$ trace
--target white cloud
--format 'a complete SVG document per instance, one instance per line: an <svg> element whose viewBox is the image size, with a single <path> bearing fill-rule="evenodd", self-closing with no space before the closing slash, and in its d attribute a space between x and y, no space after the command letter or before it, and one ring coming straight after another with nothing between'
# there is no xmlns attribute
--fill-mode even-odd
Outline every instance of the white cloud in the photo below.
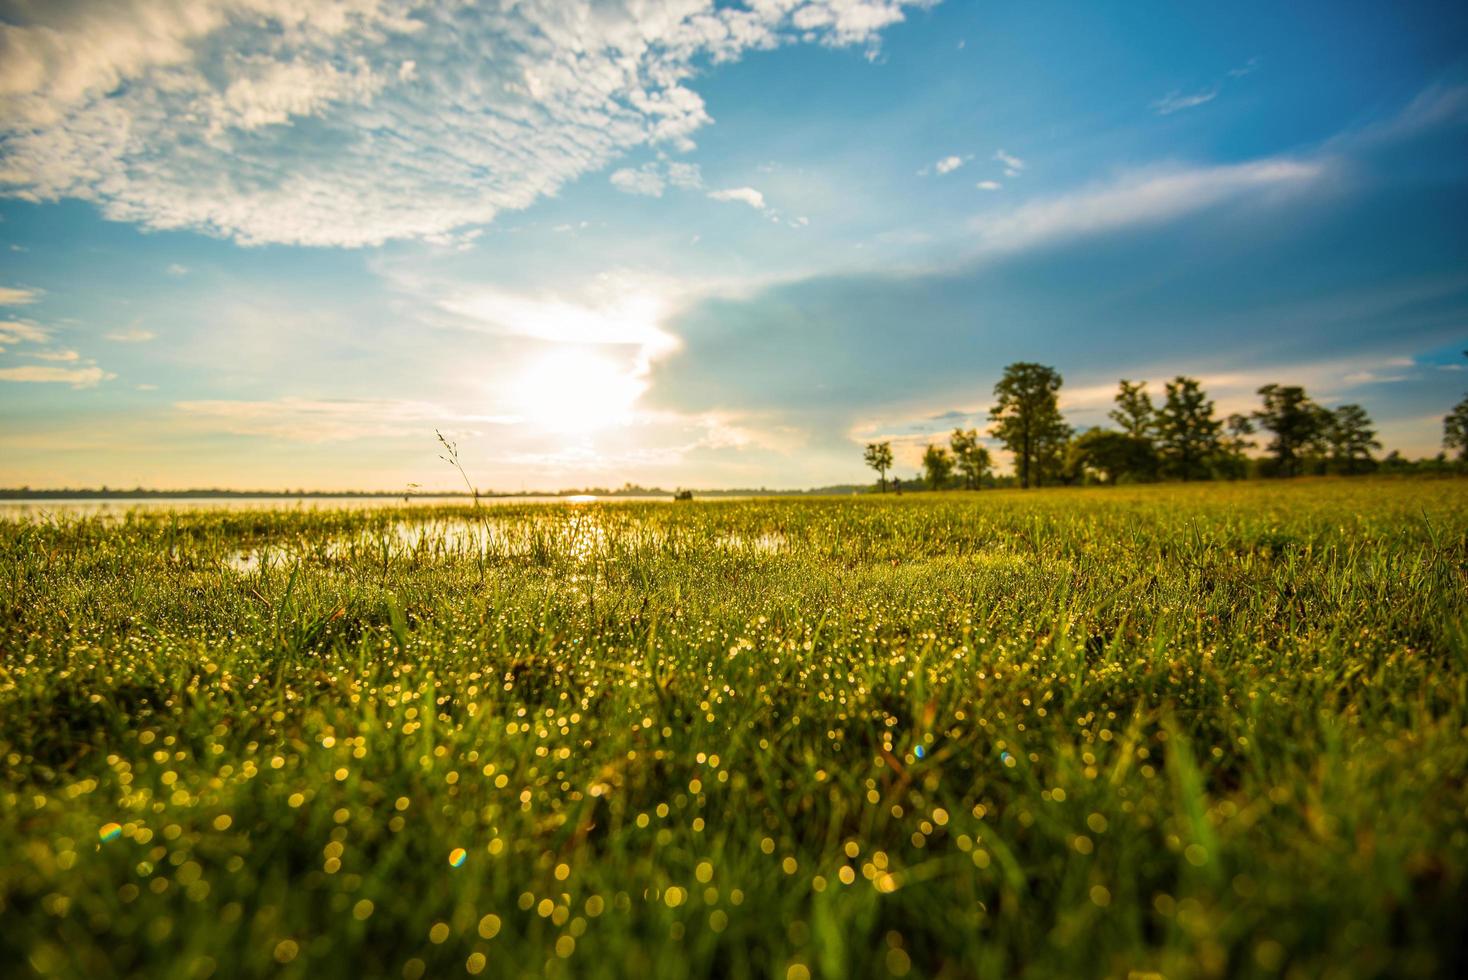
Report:
<svg viewBox="0 0 1468 980"><path fill-rule="evenodd" d="M983 180L975 184L976 188L987 191L996 191L1001 188L1001 184L993 180Z"/></svg>
<svg viewBox="0 0 1468 980"><path fill-rule="evenodd" d="M110 332L104 335L107 340L120 343L144 343L156 339L157 334L152 331L136 327L129 328Z"/></svg>
<svg viewBox="0 0 1468 980"><path fill-rule="evenodd" d="M1384 374L1368 370L1362 370L1343 375L1341 381L1349 385L1396 383L1413 379L1414 375L1400 374Z"/></svg>
<svg viewBox="0 0 1468 980"><path fill-rule="evenodd" d="M186 275L190 272L189 268L181 264L173 263L166 268L166 271L169 275L178 277Z"/></svg>
<svg viewBox="0 0 1468 980"><path fill-rule="evenodd" d="M1328 142L1327 146L1350 148L1405 139L1427 130L1445 126L1461 125L1468 120L1468 85L1439 85L1430 86L1415 96L1409 104L1392 117L1355 129L1346 130Z"/></svg>
<svg viewBox="0 0 1468 980"><path fill-rule="evenodd" d="M26 288L0 286L0 306L11 306L26 305L34 302L39 296L39 291Z"/></svg>
<svg viewBox="0 0 1468 980"><path fill-rule="evenodd" d="M1025 161L1008 153L1002 149L998 149L992 158L1004 165L1007 176L1016 176L1025 169Z"/></svg>
<svg viewBox="0 0 1468 980"><path fill-rule="evenodd" d="M932 170L940 175L946 175L962 167L969 158L957 155L949 155L939 160L932 165Z"/></svg>
<svg viewBox="0 0 1468 980"><path fill-rule="evenodd" d="M426 4L418 0L118 0L108 3L32 4L0 28L0 192L31 201L77 198L97 203L107 217L157 228L193 228L251 243L369 246L394 238L439 236L493 219L501 210L522 208L643 144L689 149L692 135L712 120L691 84L701 65L734 61L748 51L795 43L870 45L917 0L754 0L748 7L720 6L709 0L539 0L494 4Z"/></svg>
<svg viewBox="0 0 1468 980"><path fill-rule="evenodd" d="M1261 64L1261 60L1258 56L1254 56L1242 65L1228 71L1227 73L1229 77L1236 78L1244 77L1253 73L1258 70Z"/></svg>
<svg viewBox="0 0 1468 980"><path fill-rule="evenodd" d="M665 188L670 186L685 189L700 189L703 185L701 170L697 164L673 161L653 161L636 169L622 168L612 173L609 178L614 187L625 193L656 197L661 197Z"/></svg>
<svg viewBox="0 0 1468 980"><path fill-rule="evenodd" d="M666 179L670 185L686 189L699 189L704 185L700 167L696 164L681 162L669 162L666 166Z"/></svg>
<svg viewBox="0 0 1468 980"><path fill-rule="evenodd" d="M1161 115L1168 115L1205 104L1215 99L1219 93L1218 87L1190 94L1174 91L1152 103L1153 110Z"/></svg>
<svg viewBox="0 0 1468 980"><path fill-rule="evenodd" d="M76 350L63 350L32 352L26 355L32 358L45 361L69 363L78 361L81 357Z"/></svg>
<svg viewBox="0 0 1468 980"><path fill-rule="evenodd" d="M815 0L803 3L798 0L755 0L749 6L766 16L781 11L790 11L790 21L799 31L815 33L827 44L841 45L872 42L880 30L903 20L901 0Z"/></svg>
<svg viewBox="0 0 1468 980"><path fill-rule="evenodd" d="M9 320L0 322L0 344L33 343L44 343L50 338L49 329L28 321Z"/></svg>
<svg viewBox="0 0 1468 980"><path fill-rule="evenodd" d="M631 194L655 197L661 197L665 184L663 178L657 173L645 169L637 170L623 168L612 173L609 178L612 185L620 191Z"/></svg>
<svg viewBox="0 0 1468 980"><path fill-rule="evenodd" d="M1322 163L1280 159L1268 159L1249 163L1211 167L1145 172L1124 176L1113 183L1050 198L1032 201L1004 214L980 216L971 225L982 237L984 249L992 251L1018 250L1051 241L1099 233L1129 226L1161 223L1250 191L1297 188L1317 179L1326 169Z"/></svg>
<svg viewBox="0 0 1468 980"><path fill-rule="evenodd" d="M676 348L678 340L658 327L665 306L651 289L609 277L603 295L579 303L556 297L524 295L491 288L465 290L438 301L440 308L466 319L477 329L496 334L569 344L638 345L647 359Z"/></svg>
<svg viewBox="0 0 1468 980"><path fill-rule="evenodd" d="M1412 357L1390 357L1383 360L1379 368L1369 367L1347 373L1341 376L1341 381L1351 385L1396 383L1416 379L1418 375L1406 369L1414 369L1418 366ZM1390 371L1381 370L1381 368L1395 369Z"/></svg>
<svg viewBox="0 0 1468 980"><path fill-rule="evenodd" d="M35 365L0 368L0 381L40 383L66 383L77 389L90 387L116 376L95 366L76 368L69 368Z"/></svg>
<svg viewBox="0 0 1468 980"><path fill-rule="evenodd" d="M1209 88L1190 93L1175 89L1152 103L1151 108L1158 114L1164 116L1205 105L1218 97L1226 84L1232 84L1231 80L1243 78L1258 70L1261 60L1256 55L1242 65L1230 70Z"/></svg>
<svg viewBox="0 0 1468 980"><path fill-rule="evenodd" d="M516 419L490 416L468 416L431 402L389 399L357 399L288 397L272 400L205 400L176 402L176 409L203 422L210 430L242 435L270 436L296 442L317 443L360 438L415 434L430 438L432 429L456 425L479 424L497 425L511 423Z"/></svg>
<svg viewBox="0 0 1468 980"><path fill-rule="evenodd" d="M766 209L766 204L762 193L754 188L746 186L742 187L711 191L707 196L715 201L744 203L753 208L762 211Z"/></svg>
<svg viewBox="0 0 1468 980"><path fill-rule="evenodd" d="M1239 366L1229 364L1227 358L1214 357L1214 363L1140 363L1129 369L1130 376L1156 379L1147 387L1155 402L1163 396L1165 380L1183 372L1197 378L1216 406L1219 416L1252 410L1259 405L1258 388L1269 383L1301 384L1320 404L1330 405L1361 399L1357 387L1364 384L1399 382L1413 379L1415 375L1400 373L1385 376L1378 371L1381 365L1399 364L1400 358L1383 359L1373 354L1338 356L1322 349L1322 359L1293 362L1287 365ZM1092 384L1067 385L1061 398L1062 408L1068 411L1106 412L1113 406L1117 382L1109 379Z"/></svg>

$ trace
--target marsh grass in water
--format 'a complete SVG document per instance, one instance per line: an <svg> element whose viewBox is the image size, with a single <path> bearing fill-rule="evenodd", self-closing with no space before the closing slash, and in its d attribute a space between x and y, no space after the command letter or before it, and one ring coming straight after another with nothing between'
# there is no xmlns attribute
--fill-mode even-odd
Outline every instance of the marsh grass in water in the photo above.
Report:
<svg viewBox="0 0 1468 980"><path fill-rule="evenodd" d="M1443 976L1461 967L1462 910L1468 905L1467 483L1360 481L717 503L320 511L155 513L0 523L0 956L8 971L86 977L819 976Z"/></svg>

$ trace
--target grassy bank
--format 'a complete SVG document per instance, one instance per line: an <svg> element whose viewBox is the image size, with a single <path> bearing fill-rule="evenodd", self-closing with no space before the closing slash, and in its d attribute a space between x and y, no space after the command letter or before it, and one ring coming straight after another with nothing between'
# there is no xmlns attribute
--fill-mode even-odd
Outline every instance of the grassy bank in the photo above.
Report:
<svg viewBox="0 0 1468 980"><path fill-rule="evenodd" d="M1453 971L1468 894L1468 483L1359 480L843 499L307 512L201 512L0 524L0 963L74 976L902 976L1437 976Z"/></svg>

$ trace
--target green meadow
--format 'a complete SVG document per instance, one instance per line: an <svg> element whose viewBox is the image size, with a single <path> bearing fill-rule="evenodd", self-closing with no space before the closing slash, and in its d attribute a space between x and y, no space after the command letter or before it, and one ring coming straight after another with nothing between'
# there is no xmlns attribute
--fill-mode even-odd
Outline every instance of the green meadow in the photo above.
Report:
<svg viewBox="0 0 1468 980"><path fill-rule="evenodd" d="M1435 977L1462 970L1468 887L1468 481L1361 479L808 499L346 510L143 512L0 522L0 971L71 977L999 977Z"/></svg>

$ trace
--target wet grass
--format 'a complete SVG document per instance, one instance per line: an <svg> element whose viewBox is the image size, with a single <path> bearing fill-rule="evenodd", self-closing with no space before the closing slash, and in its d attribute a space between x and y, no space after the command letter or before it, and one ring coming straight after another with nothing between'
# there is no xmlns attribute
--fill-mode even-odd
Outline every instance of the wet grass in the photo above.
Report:
<svg viewBox="0 0 1468 980"><path fill-rule="evenodd" d="M1322 482L813 500L322 512L201 512L0 523L0 959L10 971L93 977L813 976L1426 977L1463 972L1462 915L1468 904L1468 482Z"/></svg>

